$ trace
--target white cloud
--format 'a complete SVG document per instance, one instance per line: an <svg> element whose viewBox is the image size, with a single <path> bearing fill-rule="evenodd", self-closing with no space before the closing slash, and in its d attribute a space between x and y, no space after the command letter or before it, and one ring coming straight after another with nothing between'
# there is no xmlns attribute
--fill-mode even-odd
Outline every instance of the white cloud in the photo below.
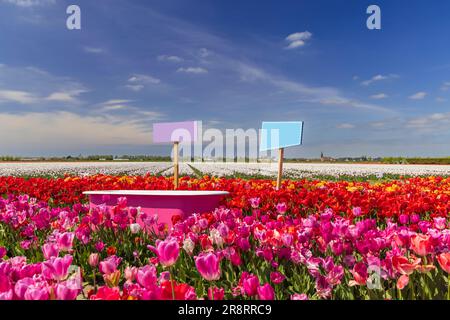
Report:
<svg viewBox="0 0 450 320"><path fill-rule="evenodd" d="M12 90L0 90L0 103L3 102L14 102L24 104L33 104L39 101L39 98L32 94L32 93L24 91Z"/></svg>
<svg viewBox="0 0 450 320"><path fill-rule="evenodd" d="M378 93L380 94L375 94L370 96L370 98L378 100L380 99L384 99L388 97L388 95L384 93Z"/></svg>
<svg viewBox="0 0 450 320"><path fill-rule="evenodd" d="M83 47L84 51L88 53L99 54L104 52L105 51L101 48L95 47L84 46L86 47Z"/></svg>
<svg viewBox="0 0 450 320"><path fill-rule="evenodd" d="M437 97L435 100L437 101L435 102L445 102L448 100L446 99L441 97Z"/></svg>
<svg viewBox="0 0 450 320"><path fill-rule="evenodd" d="M310 87L298 82L293 81L272 75L259 68L242 63L238 63L236 68L240 75L241 81L251 82L262 81L270 84L284 91L291 92L299 95L300 101L318 103L324 105L331 105L356 108L361 109L373 110L379 112L383 112L392 113L393 111L383 107L376 105L362 102L357 100L344 97L336 88L328 87Z"/></svg>
<svg viewBox="0 0 450 320"><path fill-rule="evenodd" d="M6 101L24 104L40 104L46 106L51 102L68 103L79 103L78 96L83 93L88 91L83 85L67 77L55 76L44 70L32 66L26 67L12 67L4 65L0 74L0 103Z"/></svg>
<svg viewBox="0 0 450 320"><path fill-rule="evenodd" d="M176 63L179 63L184 61L184 59L178 56L172 55L160 55L156 58L160 61L164 61Z"/></svg>
<svg viewBox="0 0 450 320"><path fill-rule="evenodd" d="M70 149L101 145L128 144L136 145L149 143L150 130L146 127L139 123L125 118L105 116L83 116L69 112L50 112L44 113L9 114L3 112L0 116L0 136L9 138L2 140L2 149L15 149L19 146L29 149L36 148L44 150L51 146L52 150L66 150Z"/></svg>
<svg viewBox="0 0 450 320"><path fill-rule="evenodd" d="M450 112L448 113L435 113L421 117L414 118L406 122L406 128L423 129L433 129L448 128L450 125Z"/></svg>
<svg viewBox="0 0 450 320"><path fill-rule="evenodd" d="M107 111L121 110L129 108L127 107L129 106L122 104L111 104L113 105L108 105L103 107L102 110Z"/></svg>
<svg viewBox="0 0 450 320"><path fill-rule="evenodd" d="M106 101L99 104L100 111L112 111L121 110L129 108L129 103L133 101L134 100L122 99L112 99L107 101Z"/></svg>
<svg viewBox="0 0 450 320"><path fill-rule="evenodd" d="M285 48L290 49L292 49L306 45L304 44L306 43L302 40L297 40L292 42Z"/></svg>
<svg viewBox="0 0 450 320"><path fill-rule="evenodd" d="M441 90L446 91L448 91L450 88L450 81L446 82L444 82L441 88Z"/></svg>
<svg viewBox="0 0 450 320"><path fill-rule="evenodd" d="M21 7L28 7L39 6L44 5L53 4L57 1L53 0L2 0L2 2L12 4Z"/></svg>
<svg viewBox="0 0 450 320"><path fill-rule="evenodd" d="M341 123L343 124L338 124L336 127L339 129L351 129L355 127L355 125L347 123Z"/></svg>
<svg viewBox="0 0 450 320"><path fill-rule="evenodd" d="M161 83L161 80L152 76L140 74L134 74L130 76L131 77L127 80L128 84L124 86L133 91L137 92L142 90L145 86L150 85L156 85Z"/></svg>
<svg viewBox="0 0 450 320"><path fill-rule="evenodd" d="M128 80L128 82L132 83L151 84L158 84L162 81L159 79L148 75L138 74L133 74Z"/></svg>
<svg viewBox="0 0 450 320"><path fill-rule="evenodd" d="M45 99L49 101L66 102L77 102L77 96L81 94L82 93L86 92L86 90L72 90L70 91L63 91L51 93L51 94Z"/></svg>
<svg viewBox="0 0 450 320"><path fill-rule="evenodd" d="M409 95L409 99L416 100L421 100L425 98L427 94L426 92L418 92L414 94L410 96Z"/></svg>
<svg viewBox="0 0 450 320"><path fill-rule="evenodd" d="M134 100L122 99L113 99L106 101L100 104L105 106L108 105L119 104L132 102Z"/></svg>
<svg viewBox="0 0 450 320"><path fill-rule="evenodd" d="M373 78L361 82L362 85L367 86L375 82L391 79L398 78L399 76L395 74L383 75L379 74L372 77Z"/></svg>
<svg viewBox="0 0 450 320"><path fill-rule="evenodd" d="M130 104L135 100L121 99L112 99L107 101L100 103L93 108L93 114L99 114L103 115L112 113L116 115L115 111L127 110L127 115L130 117L130 121L158 120L165 117L165 115L157 111L142 109Z"/></svg>
<svg viewBox="0 0 450 320"><path fill-rule="evenodd" d="M204 68L200 67L190 67L184 68L186 67L180 67L182 68L178 68L177 72L185 73L198 74L204 74L208 73L208 70Z"/></svg>
<svg viewBox="0 0 450 320"><path fill-rule="evenodd" d="M306 41L310 39L312 37L312 33L308 32L309 31L306 31L302 32L297 32L289 35L284 39L289 42L289 45L284 48L289 49L294 49L305 45Z"/></svg>
<svg viewBox="0 0 450 320"><path fill-rule="evenodd" d="M143 89L144 87L144 85L126 85L125 87L133 91L137 92Z"/></svg>

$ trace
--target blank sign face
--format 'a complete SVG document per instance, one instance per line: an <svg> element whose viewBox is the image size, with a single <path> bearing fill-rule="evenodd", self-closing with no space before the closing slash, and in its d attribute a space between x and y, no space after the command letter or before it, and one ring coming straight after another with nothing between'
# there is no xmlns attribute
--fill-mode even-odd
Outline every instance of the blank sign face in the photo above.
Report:
<svg viewBox="0 0 450 320"><path fill-rule="evenodd" d="M187 121L183 122L177 122L155 123L153 125L153 142L156 143L186 142L196 142L198 139L198 121Z"/></svg>
<svg viewBox="0 0 450 320"><path fill-rule="evenodd" d="M302 144L303 126L303 121L294 121L290 122L262 122L261 138L260 147L260 151L264 151L300 145Z"/></svg>

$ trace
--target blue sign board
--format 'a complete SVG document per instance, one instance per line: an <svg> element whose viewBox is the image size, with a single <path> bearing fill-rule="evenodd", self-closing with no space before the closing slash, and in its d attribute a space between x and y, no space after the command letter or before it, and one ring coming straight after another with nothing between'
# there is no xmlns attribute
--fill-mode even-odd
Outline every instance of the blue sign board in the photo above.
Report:
<svg viewBox="0 0 450 320"><path fill-rule="evenodd" d="M288 122L262 122L261 138L260 143L260 151L265 151L288 147L293 146L302 145L303 125L303 121L290 121Z"/></svg>

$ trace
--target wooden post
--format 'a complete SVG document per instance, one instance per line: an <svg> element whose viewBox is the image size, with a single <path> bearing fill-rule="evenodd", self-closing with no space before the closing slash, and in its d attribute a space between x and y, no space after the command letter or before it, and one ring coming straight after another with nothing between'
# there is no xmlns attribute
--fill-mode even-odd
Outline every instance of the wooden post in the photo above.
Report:
<svg viewBox="0 0 450 320"><path fill-rule="evenodd" d="M174 150L173 148L174 156L174 164L173 168L174 172L174 189L178 189L179 185L178 176L179 178L179 142L177 141L175 142L174 143Z"/></svg>
<svg viewBox="0 0 450 320"><path fill-rule="evenodd" d="M278 163L278 167L277 184L276 188L278 191L281 186L282 175L283 167L284 149L285 148L279 148Z"/></svg>

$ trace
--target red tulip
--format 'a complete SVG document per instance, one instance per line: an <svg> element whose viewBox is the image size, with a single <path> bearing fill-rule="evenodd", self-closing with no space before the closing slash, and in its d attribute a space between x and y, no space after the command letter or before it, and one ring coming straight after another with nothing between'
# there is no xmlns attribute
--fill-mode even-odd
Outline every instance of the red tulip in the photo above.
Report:
<svg viewBox="0 0 450 320"><path fill-rule="evenodd" d="M442 253L437 256L437 258L438 262L442 269L443 270L449 274L450 274L450 252L445 252L447 253Z"/></svg>
<svg viewBox="0 0 450 320"><path fill-rule="evenodd" d="M91 296L90 295L90 300L120 300L120 292L118 287L110 288L106 286L101 286L103 287L99 287L97 293Z"/></svg>
<svg viewBox="0 0 450 320"><path fill-rule="evenodd" d="M223 300L224 298L224 292L225 292L223 288L219 288L216 287L212 288L208 288L208 299L211 300Z"/></svg>
<svg viewBox="0 0 450 320"><path fill-rule="evenodd" d="M403 256L394 256L392 259L392 263L395 270L404 275L409 275L413 273L418 267L420 263L421 259L420 258L414 259L411 261L407 258Z"/></svg>

